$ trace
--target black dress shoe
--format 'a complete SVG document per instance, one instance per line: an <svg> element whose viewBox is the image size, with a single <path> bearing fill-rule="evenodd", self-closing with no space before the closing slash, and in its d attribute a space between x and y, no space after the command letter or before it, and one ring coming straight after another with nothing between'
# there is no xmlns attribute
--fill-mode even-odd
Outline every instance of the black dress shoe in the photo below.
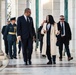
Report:
<svg viewBox="0 0 76 75"><path fill-rule="evenodd" d="M10 57L10 59L13 59L13 57Z"/></svg>
<svg viewBox="0 0 76 75"><path fill-rule="evenodd" d="M17 59L17 57L12 57L15 59Z"/></svg>
<svg viewBox="0 0 76 75"><path fill-rule="evenodd" d="M62 61L62 58L59 57L59 60Z"/></svg>
<svg viewBox="0 0 76 75"><path fill-rule="evenodd" d="M46 58L46 55L42 55L42 57Z"/></svg>
<svg viewBox="0 0 76 75"><path fill-rule="evenodd" d="M52 63L52 61L50 61L46 64L51 65Z"/></svg>
<svg viewBox="0 0 76 75"><path fill-rule="evenodd" d="M26 65L28 65L26 61L25 64Z"/></svg>
<svg viewBox="0 0 76 75"><path fill-rule="evenodd" d="M73 60L73 57L69 57L68 60L68 61Z"/></svg>
<svg viewBox="0 0 76 75"><path fill-rule="evenodd" d="M53 62L53 64L56 64L56 62Z"/></svg>
<svg viewBox="0 0 76 75"><path fill-rule="evenodd" d="M33 64L31 63L33 62L29 61L29 65Z"/></svg>

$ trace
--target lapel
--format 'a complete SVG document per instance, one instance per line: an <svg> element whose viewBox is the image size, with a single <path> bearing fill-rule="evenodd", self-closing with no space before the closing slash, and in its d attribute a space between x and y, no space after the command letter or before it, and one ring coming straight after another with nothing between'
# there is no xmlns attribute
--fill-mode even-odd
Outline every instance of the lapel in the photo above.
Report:
<svg viewBox="0 0 76 75"><path fill-rule="evenodd" d="M61 30L61 23L59 21L59 26Z"/></svg>
<svg viewBox="0 0 76 75"><path fill-rule="evenodd" d="M51 30L50 30L52 34L53 30L53 26L51 24Z"/></svg>
<svg viewBox="0 0 76 75"><path fill-rule="evenodd" d="M61 30L61 25L59 21L58 26L58 30Z"/></svg>
<svg viewBox="0 0 76 75"><path fill-rule="evenodd" d="M51 34L54 33L54 25L51 25Z"/></svg>
<svg viewBox="0 0 76 75"><path fill-rule="evenodd" d="M24 16L23 14L23 18L24 22L27 22Z"/></svg>
<svg viewBox="0 0 76 75"><path fill-rule="evenodd" d="M66 33L67 26L65 21L64 20L65 31Z"/></svg>

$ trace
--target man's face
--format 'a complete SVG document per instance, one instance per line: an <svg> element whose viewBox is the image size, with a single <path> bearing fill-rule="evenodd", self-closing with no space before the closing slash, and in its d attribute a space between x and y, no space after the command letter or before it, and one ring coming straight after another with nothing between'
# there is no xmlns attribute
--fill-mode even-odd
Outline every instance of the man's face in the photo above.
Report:
<svg viewBox="0 0 76 75"><path fill-rule="evenodd" d="M60 17L60 22L64 22L65 20L65 18L64 17Z"/></svg>
<svg viewBox="0 0 76 75"><path fill-rule="evenodd" d="M28 18L31 14L31 10L29 10L26 12L26 16L28 16Z"/></svg>
<svg viewBox="0 0 76 75"><path fill-rule="evenodd" d="M10 24L10 21L8 21L7 24Z"/></svg>
<svg viewBox="0 0 76 75"><path fill-rule="evenodd" d="M14 24L15 24L16 20L14 20L10 21Z"/></svg>

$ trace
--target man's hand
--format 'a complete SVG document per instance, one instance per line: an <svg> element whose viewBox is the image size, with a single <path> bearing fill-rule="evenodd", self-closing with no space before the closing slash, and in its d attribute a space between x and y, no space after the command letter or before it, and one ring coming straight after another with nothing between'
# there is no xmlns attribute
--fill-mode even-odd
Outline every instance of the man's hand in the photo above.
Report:
<svg viewBox="0 0 76 75"><path fill-rule="evenodd" d="M21 41L21 36L18 36L17 39L19 41Z"/></svg>
<svg viewBox="0 0 76 75"><path fill-rule="evenodd" d="M34 35L33 37L33 41L36 41L36 39Z"/></svg>

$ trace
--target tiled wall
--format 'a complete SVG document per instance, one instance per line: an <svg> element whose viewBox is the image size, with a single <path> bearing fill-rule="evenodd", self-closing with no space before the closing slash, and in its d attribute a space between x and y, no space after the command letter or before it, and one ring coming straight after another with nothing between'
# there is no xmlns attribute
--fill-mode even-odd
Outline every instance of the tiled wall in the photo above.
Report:
<svg viewBox="0 0 76 75"><path fill-rule="evenodd" d="M18 0L18 16L20 16L24 14L24 10L26 7L26 0Z"/></svg>
<svg viewBox="0 0 76 75"><path fill-rule="evenodd" d="M52 13L52 0L48 0L50 1L48 2L47 3L43 5L43 19L45 20L47 15L53 14Z"/></svg>
<svg viewBox="0 0 76 75"><path fill-rule="evenodd" d="M53 2L52 7L52 13L54 17L56 22L60 21L59 20L60 12L60 0L52 0L52 4Z"/></svg>
<svg viewBox="0 0 76 75"><path fill-rule="evenodd" d="M60 0L60 15L64 15L64 0Z"/></svg>

